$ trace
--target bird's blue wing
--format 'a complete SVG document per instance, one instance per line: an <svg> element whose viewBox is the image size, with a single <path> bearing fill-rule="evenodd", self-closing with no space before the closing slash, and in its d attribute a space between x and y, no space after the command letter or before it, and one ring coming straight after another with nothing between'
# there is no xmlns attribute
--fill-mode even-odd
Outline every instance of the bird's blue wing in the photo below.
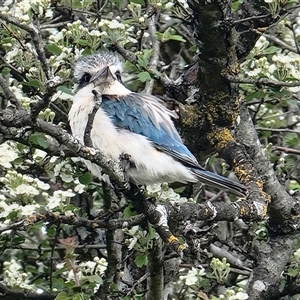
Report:
<svg viewBox="0 0 300 300"><path fill-rule="evenodd" d="M171 113L155 98L145 94L130 93L118 99L103 94L101 107L111 119L115 126L119 127L144 136L159 150L162 151L188 166L203 169L198 163L194 156L182 142L174 125L169 116Z"/></svg>

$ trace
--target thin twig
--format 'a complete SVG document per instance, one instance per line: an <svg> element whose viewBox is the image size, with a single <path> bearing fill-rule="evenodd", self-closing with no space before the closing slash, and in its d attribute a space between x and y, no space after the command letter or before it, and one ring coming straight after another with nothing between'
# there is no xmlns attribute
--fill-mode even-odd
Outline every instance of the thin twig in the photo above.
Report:
<svg viewBox="0 0 300 300"><path fill-rule="evenodd" d="M295 154L296 155L300 155L300 150L295 149L287 147L275 146L273 148L272 146L272 151L281 151L287 153Z"/></svg>
<svg viewBox="0 0 300 300"><path fill-rule="evenodd" d="M292 52L300 54L299 53L297 48L292 46L288 44L276 37L265 33L259 33L261 34L270 41L271 41L277 45L284 49L286 49Z"/></svg>
<svg viewBox="0 0 300 300"><path fill-rule="evenodd" d="M300 131L299 130L295 130L286 128L274 128L256 127L255 125L255 129L260 131L264 131L279 132L288 132L300 134Z"/></svg>
<svg viewBox="0 0 300 300"><path fill-rule="evenodd" d="M240 78L230 75L226 75L226 78L230 81L235 83L254 84L260 84L275 87L280 87L284 86L289 87L295 87L300 86L300 81L290 82L278 81L270 79L264 78Z"/></svg>
<svg viewBox="0 0 300 300"><path fill-rule="evenodd" d="M160 44L157 38L156 32L156 28L155 27L157 22L156 19L156 14L152 14L152 15L148 20L148 31L150 38L152 44L153 54L150 60L149 67L149 69L157 70L159 63L160 48ZM153 89L154 83L154 79L149 80L151 81L146 82L144 90L145 93L147 93L151 94Z"/></svg>
<svg viewBox="0 0 300 300"><path fill-rule="evenodd" d="M22 29L28 32L30 35L32 39L34 45L37 52L38 58L42 65L43 70L47 79L49 80L50 79L50 75L49 68L46 57L43 44L42 43L42 38L37 28L32 24L29 25L19 22L16 18L10 17L1 13L0 14L0 19L1 19Z"/></svg>
<svg viewBox="0 0 300 300"><path fill-rule="evenodd" d="M11 230L22 230L26 227L34 224L42 220L47 221L45 220L51 221L55 223L60 222L66 224L73 225L77 227L83 227L95 229L96 228L102 228L114 230L119 229L131 227L139 224L144 221L144 217L145 218L142 214L125 219L96 220L89 220L85 218L81 217L68 216L62 215L56 215L50 212L44 212L46 213L34 214L29 216L24 219L12 224L8 225L5 227L0 228L0 234L6 231Z"/></svg>
<svg viewBox="0 0 300 300"><path fill-rule="evenodd" d="M70 23L70 21L65 21L61 22L52 24L42 24L40 25L40 29L44 29L53 28L63 27Z"/></svg>
<svg viewBox="0 0 300 300"><path fill-rule="evenodd" d="M268 18L272 15L268 14L263 15L253 16L237 20L234 21L233 20L232 25L236 25L242 23L254 20L259 20L264 18Z"/></svg>
<svg viewBox="0 0 300 300"><path fill-rule="evenodd" d="M33 300L53 300L56 298L57 294L52 294L44 293L40 294L36 293L33 293L27 290L13 289L7 288L4 284L0 283L0 289L1 299L5 300L6 299L14 299Z"/></svg>
<svg viewBox="0 0 300 300"><path fill-rule="evenodd" d="M52 248L54 251L58 251L65 250L65 247L59 246L53 248L48 247L45 248L41 247L30 247L24 246L26 247L21 246L17 248L22 250L29 251L35 251L43 253L50 252L52 251ZM89 245L85 244L83 245L79 245L74 248L77 249L106 249L106 246L102 244L97 244Z"/></svg>
<svg viewBox="0 0 300 300"><path fill-rule="evenodd" d="M0 85L8 101L10 101L18 110L21 106L21 103L19 101L16 97L15 95L10 89L5 79L1 73L0 76Z"/></svg>

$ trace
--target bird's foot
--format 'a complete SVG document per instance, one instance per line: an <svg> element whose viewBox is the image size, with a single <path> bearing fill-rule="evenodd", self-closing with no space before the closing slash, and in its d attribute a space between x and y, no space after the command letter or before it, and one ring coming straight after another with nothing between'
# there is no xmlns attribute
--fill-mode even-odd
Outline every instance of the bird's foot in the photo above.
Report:
<svg viewBox="0 0 300 300"><path fill-rule="evenodd" d="M111 181L111 183L116 194L119 194L124 192L125 191L129 190L130 188L131 187L129 182L125 182L120 185L120 183L116 183L115 181Z"/></svg>

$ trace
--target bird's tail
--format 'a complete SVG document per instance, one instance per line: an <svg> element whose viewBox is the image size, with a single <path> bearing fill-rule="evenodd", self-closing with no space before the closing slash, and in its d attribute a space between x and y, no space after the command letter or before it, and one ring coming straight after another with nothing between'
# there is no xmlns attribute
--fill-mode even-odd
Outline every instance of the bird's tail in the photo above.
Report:
<svg viewBox="0 0 300 300"><path fill-rule="evenodd" d="M246 196L247 192L247 188L242 184L238 182L219 175L206 170L197 169L193 168L191 170L199 180L199 181L208 185L231 193L241 197Z"/></svg>

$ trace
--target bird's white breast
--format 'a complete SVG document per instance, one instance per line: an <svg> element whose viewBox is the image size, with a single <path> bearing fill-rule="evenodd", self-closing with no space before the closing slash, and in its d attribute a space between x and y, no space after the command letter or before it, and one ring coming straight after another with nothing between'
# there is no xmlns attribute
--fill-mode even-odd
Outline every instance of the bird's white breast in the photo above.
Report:
<svg viewBox="0 0 300 300"><path fill-rule="evenodd" d="M91 85L88 85L77 92L77 93L73 99L73 104L69 113L69 120L72 133L75 137L79 139L82 144L84 144L84 136L89 115L93 108L95 103L94 100L94 95L91 91L95 88ZM97 112L94 119L93 127L91 131L91 139L94 147L100 150L104 155L113 159L117 159L121 153L118 148L112 146L117 135L117 130L103 110L100 108ZM83 160L84 162L92 173L99 178L101 178L101 168L98 166L86 160Z"/></svg>

